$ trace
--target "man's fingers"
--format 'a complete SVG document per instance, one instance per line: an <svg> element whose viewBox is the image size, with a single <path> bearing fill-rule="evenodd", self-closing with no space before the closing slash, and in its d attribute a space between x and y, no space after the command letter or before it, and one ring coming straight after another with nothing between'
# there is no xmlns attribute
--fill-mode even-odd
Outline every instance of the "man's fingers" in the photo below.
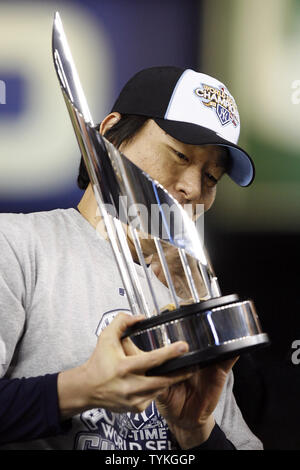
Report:
<svg viewBox="0 0 300 470"><path fill-rule="evenodd" d="M187 352L188 352L188 344L182 341L164 347L142 354L132 356L128 356L128 365L133 373L140 373L144 374L148 370L154 367L158 366L162 364L168 360L175 358Z"/></svg>
<svg viewBox="0 0 300 470"><path fill-rule="evenodd" d="M143 400L152 400L162 395L172 386L178 383L186 380L191 377L192 374L190 372L182 371L180 373L174 374L171 376L167 375L163 376L145 376L141 375L134 378L134 396L139 397Z"/></svg>
<svg viewBox="0 0 300 470"><path fill-rule="evenodd" d="M126 337L126 338L122 340L123 349L126 356L130 356L140 354L144 352L137 347L129 337Z"/></svg>
<svg viewBox="0 0 300 470"><path fill-rule="evenodd" d="M146 318L142 315L133 316L125 313L119 313L113 320L102 332L100 336L102 342L104 341L112 345L112 344L119 349L122 349L121 341L120 341L126 329L133 325L137 322Z"/></svg>

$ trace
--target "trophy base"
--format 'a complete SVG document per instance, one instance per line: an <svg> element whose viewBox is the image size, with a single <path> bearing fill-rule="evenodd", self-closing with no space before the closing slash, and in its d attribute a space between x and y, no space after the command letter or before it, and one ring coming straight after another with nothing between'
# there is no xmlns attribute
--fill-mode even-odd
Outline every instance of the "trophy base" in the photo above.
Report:
<svg viewBox="0 0 300 470"><path fill-rule="evenodd" d="M147 371L146 375L152 376L156 375L164 375L168 373L176 371L180 369L196 366L200 368L203 368L214 363L239 356L241 354L252 351L270 343L267 335L263 333L252 337L233 340L227 344L223 344L218 346L213 346L206 349L185 354L178 358L170 360L160 366Z"/></svg>
<svg viewBox="0 0 300 470"><path fill-rule="evenodd" d="M146 375L161 375L192 366L205 367L211 364L231 358L269 344L269 336L262 331L252 300L240 301L236 294L219 297L193 304L182 306L178 309L161 313L161 314L139 322L125 332L124 337L130 337L135 344L143 351L150 351L170 344L180 340L186 341L189 346L189 352L180 357L167 361L163 364L148 371Z"/></svg>

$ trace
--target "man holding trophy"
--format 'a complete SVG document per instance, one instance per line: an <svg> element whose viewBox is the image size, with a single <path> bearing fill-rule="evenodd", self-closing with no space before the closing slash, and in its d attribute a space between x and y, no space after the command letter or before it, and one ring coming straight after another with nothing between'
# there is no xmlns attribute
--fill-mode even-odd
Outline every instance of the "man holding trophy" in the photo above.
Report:
<svg viewBox="0 0 300 470"><path fill-rule="evenodd" d="M149 350L144 350L125 333L145 320L145 312L156 311L155 322L170 300L170 286L175 304L190 289L195 304L221 297L202 276L192 276L196 263L188 265L178 263L177 249L170 245L161 254L159 241L153 237L137 243L134 230L127 230L127 242L132 259L144 309L134 312L135 304L130 299L130 285L118 270L108 224L105 229L102 222L108 214L99 212L99 193L91 180L92 168L85 169L90 161L82 159L78 183L85 192L77 208L25 215L5 214L0 216L1 277L0 284L1 311L1 363L0 402L7 404L0 412L0 443L6 449L54 449L139 450L187 449L195 451L206 450L261 449L262 445L248 428L237 406L232 392L233 376L231 369L238 357L234 352L199 368L195 359L183 366L155 374L148 372L194 353L192 344L182 336L170 341L169 332L177 320L170 321L171 327L163 325L160 330L168 339ZM86 140L88 148L95 138L105 139L126 156L128 160L159 184L182 206L189 204L194 212L198 204L203 204L205 212L211 207L216 196L217 183L226 172L239 186L248 186L254 178L254 166L249 156L237 146L240 123L235 101L225 86L216 79L192 70L184 70L174 67L155 67L138 72L124 87L109 115L105 117L91 140L87 137L88 127L74 125L84 114L72 118L73 104L69 93L65 96L78 141ZM211 323L211 310L207 318L215 345L220 345L220 335ZM148 337L155 342L155 332L148 333ZM149 285L155 295L148 295ZM119 169L114 167L115 173L119 179ZM182 261L187 261L181 249Z"/></svg>

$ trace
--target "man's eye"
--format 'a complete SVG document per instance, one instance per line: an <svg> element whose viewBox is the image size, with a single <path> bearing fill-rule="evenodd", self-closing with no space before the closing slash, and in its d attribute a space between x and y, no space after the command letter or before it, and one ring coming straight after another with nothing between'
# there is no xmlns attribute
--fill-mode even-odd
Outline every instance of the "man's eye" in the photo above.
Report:
<svg viewBox="0 0 300 470"><path fill-rule="evenodd" d="M180 152L176 151L175 152L176 154L180 159L188 162L189 160L185 155Z"/></svg>
<svg viewBox="0 0 300 470"><path fill-rule="evenodd" d="M217 184L218 180L211 174L207 172L206 175L207 177L212 183Z"/></svg>

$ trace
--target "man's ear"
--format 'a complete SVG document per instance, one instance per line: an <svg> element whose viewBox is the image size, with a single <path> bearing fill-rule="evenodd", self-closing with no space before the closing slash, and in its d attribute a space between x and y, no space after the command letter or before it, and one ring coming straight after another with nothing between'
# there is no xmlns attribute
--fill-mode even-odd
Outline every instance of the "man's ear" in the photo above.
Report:
<svg viewBox="0 0 300 470"><path fill-rule="evenodd" d="M108 130L116 124L121 118L121 114L117 112L112 112L103 119L100 125L99 130L100 134L104 135L107 130Z"/></svg>

